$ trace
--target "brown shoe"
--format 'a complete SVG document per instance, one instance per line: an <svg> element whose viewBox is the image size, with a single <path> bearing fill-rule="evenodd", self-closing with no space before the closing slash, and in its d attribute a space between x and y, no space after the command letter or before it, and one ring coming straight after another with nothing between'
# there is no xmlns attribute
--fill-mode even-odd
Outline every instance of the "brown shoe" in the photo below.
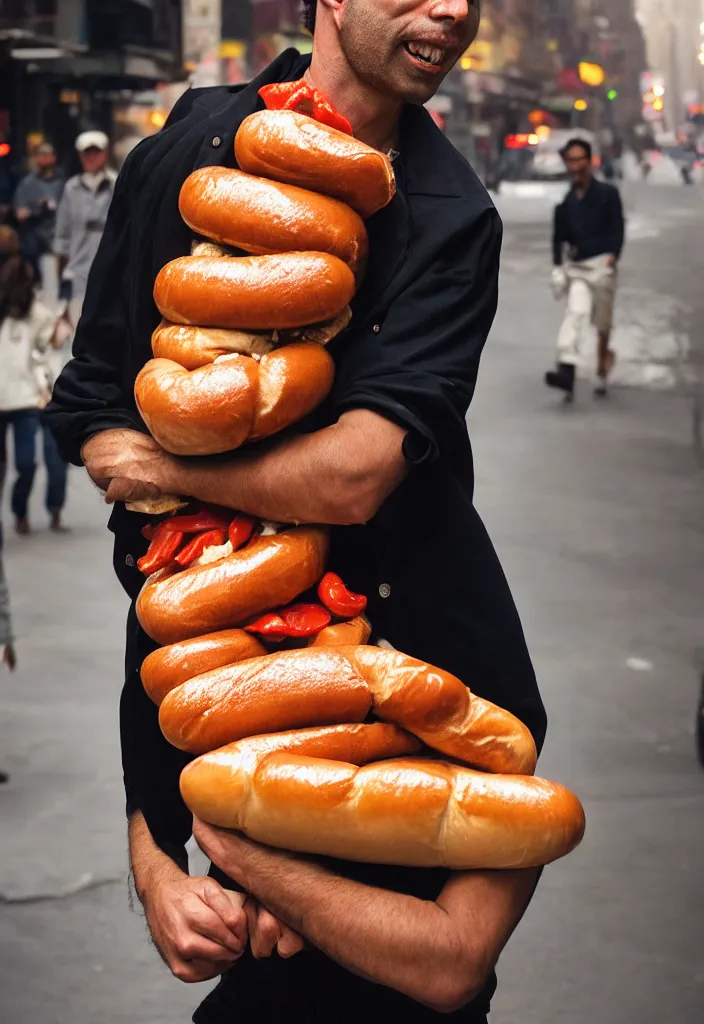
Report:
<svg viewBox="0 0 704 1024"><path fill-rule="evenodd" d="M68 533L70 528L62 524L61 517L61 512L55 512L51 514L50 527L51 531L57 533Z"/></svg>
<svg viewBox="0 0 704 1024"><path fill-rule="evenodd" d="M30 524L27 516L22 517L16 517L15 525L16 531L19 535L24 536L29 535L30 531Z"/></svg>

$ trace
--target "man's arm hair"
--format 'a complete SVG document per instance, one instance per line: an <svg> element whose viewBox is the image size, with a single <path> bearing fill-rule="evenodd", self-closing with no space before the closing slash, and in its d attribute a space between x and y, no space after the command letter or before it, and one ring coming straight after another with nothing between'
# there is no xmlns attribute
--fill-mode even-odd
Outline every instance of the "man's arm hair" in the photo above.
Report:
<svg viewBox="0 0 704 1024"><path fill-rule="evenodd" d="M239 881L274 915L351 972L398 991L442 1014L457 1010L477 997L485 986L501 952L525 912L538 882L539 870L469 872L453 874L435 903L372 887L336 875L318 865L254 847Z"/></svg>
<svg viewBox="0 0 704 1024"><path fill-rule="evenodd" d="M408 468L402 450L405 430L372 411L361 409L344 414L337 423L315 433L288 438L263 452L247 452L209 464L203 460L169 460L165 478L159 485L165 493L181 494L276 521L301 523L354 524L367 522L404 478Z"/></svg>

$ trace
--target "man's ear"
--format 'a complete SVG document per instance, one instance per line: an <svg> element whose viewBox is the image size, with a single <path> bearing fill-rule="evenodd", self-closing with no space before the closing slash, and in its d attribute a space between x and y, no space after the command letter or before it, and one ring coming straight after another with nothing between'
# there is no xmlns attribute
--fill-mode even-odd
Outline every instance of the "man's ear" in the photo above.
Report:
<svg viewBox="0 0 704 1024"><path fill-rule="evenodd" d="M319 0L320 4L331 12L336 26L339 30L341 25L341 21L346 4L346 0Z"/></svg>

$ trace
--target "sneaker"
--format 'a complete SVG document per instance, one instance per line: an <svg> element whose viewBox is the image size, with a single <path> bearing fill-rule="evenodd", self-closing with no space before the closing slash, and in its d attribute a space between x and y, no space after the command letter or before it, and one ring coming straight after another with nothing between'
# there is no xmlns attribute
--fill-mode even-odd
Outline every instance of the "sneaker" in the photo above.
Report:
<svg viewBox="0 0 704 1024"><path fill-rule="evenodd" d="M607 379L604 377L599 377L594 387L593 394L595 398L604 398L608 397L608 393Z"/></svg>
<svg viewBox="0 0 704 1024"><path fill-rule="evenodd" d="M571 402L574 394L575 378L575 365L560 363L555 371L548 371L545 375L545 382L548 387L564 391L566 393L565 398L565 402Z"/></svg>

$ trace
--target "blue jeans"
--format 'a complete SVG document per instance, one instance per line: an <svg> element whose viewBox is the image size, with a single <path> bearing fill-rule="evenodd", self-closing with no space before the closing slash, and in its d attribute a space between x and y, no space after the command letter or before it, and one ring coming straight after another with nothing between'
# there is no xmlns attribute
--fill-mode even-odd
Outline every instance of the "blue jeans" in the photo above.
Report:
<svg viewBox="0 0 704 1024"><path fill-rule="evenodd" d="M60 513L65 501L67 474L67 466L61 458L52 435L43 423L38 409L24 409L0 414L0 461L3 465L0 481L4 478L4 467L6 459L6 440L8 427L13 427L14 457L17 476L12 490L11 505L13 514L18 518L25 518L36 471L36 439L40 424L42 425L44 454L48 479L46 506L50 513Z"/></svg>

